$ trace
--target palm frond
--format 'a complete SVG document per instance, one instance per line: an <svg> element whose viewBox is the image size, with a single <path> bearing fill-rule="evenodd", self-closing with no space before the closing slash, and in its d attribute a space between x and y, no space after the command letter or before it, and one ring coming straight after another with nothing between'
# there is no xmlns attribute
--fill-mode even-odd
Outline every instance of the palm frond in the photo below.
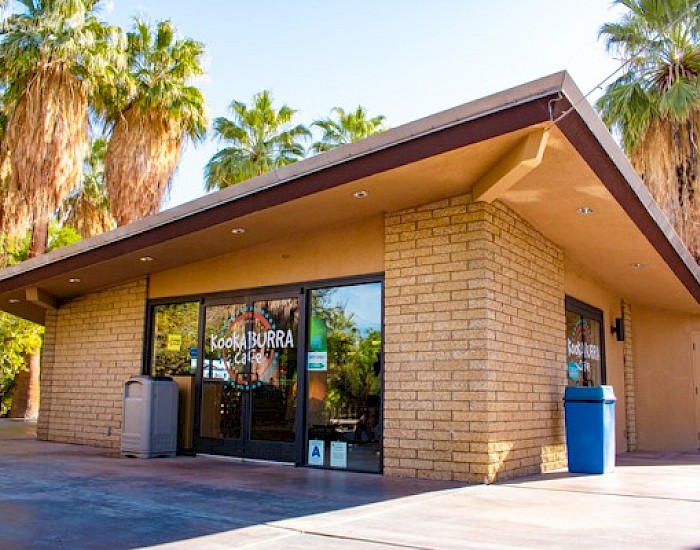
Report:
<svg viewBox="0 0 700 550"><path fill-rule="evenodd" d="M366 109L359 105L354 111L346 112L342 107L334 107L331 112L331 116L325 119L319 119L312 122L312 127L319 128L322 132L321 140L312 144L312 152L318 153L330 150L338 146L359 141L365 138L385 130L385 117L381 115L369 118Z"/></svg>
<svg viewBox="0 0 700 550"><path fill-rule="evenodd" d="M250 108L246 103L234 100L228 108L233 118L219 117L214 120L214 136L228 145L213 156L205 167L205 189L209 191L227 187L297 161L305 156L304 142L310 138L310 131L303 125L292 126L292 121L296 111L285 104L276 110L272 95L267 89L253 96Z"/></svg>
<svg viewBox="0 0 700 550"><path fill-rule="evenodd" d="M81 237L85 238L97 235L114 228L116 223L110 212L109 203L104 174L104 164L106 155L107 143L105 139L101 137L92 142L90 153L84 162L82 184L65 198L59 210L58 217L60 222L64 225L74 228Z"/></svg>
<svg viewBox="0 0 700 550"><path fill-rule="evenodd" d="M110 209L117 223L121 226L159 211L170 186L173 174L179 160L182 147L183 135L178 124L173 122L168 112L154 109L144 112L137 106L132 106L124 112L115 125L107 147L105 173L110 203Z"/></svg>

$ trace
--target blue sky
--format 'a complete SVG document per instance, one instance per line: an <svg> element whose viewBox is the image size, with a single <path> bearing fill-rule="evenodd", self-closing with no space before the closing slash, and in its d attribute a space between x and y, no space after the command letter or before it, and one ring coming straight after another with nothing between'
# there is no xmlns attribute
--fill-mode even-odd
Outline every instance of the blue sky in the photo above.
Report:
<svg viewBox="0 0 700 550"><path fill-rule="evenodd" d="M338 306L344 309L346 314L351 315L363 334L371 330L380 330L382 321L381 312L381 283L371 283L348 286L335 287L334 292L330 294L328 298L330 306Z"/></svg>
<svg viewBox="0 0 700 550"><path fill-rule="evenodd" d="M584 93L590 91L619 65L609 57L597 35L601 24L618 18L620 11L607 0L361 0L339 2L330 0L199 0L112 0L102 14L105 19L126 27L137 13L153 20L172 19L182 35L199 40L207 47L207 77L198 83L206 96L210 118L225 115L227 105L234 99L248 102L253 94L269 88L279 104L285 103L298 110L297 121L305 124L327 115L334 106L353 108L362 103L371 115L384 114L390 126L396 126L566 68ZM203 166L220 145L210 142L195 148L187 148L174 182L169 203L170 207L203 195Z"/></svg>

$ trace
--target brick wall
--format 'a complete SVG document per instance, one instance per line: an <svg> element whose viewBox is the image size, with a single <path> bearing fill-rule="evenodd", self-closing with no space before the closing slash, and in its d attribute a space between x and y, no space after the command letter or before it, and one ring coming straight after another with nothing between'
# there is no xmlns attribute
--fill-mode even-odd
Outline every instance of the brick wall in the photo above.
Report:
<svg viewBox="0 0 700 550"><path fill-rule="evenodd" d="M388 475L461 480L478 482L565 466L562 399L565 379L563 253L502 204L473 203L469 195L387 215L385 237L385 389L384 470Z"/></svg>
<svg viewBox="0 0 700 550"><path fill-rule="evenodd" d="M38 439L119 448L122 416L122 384L126 379L141 372L147 289L144 279L73 299L47 314L41 381L41 404L38 426Z"/></svg>

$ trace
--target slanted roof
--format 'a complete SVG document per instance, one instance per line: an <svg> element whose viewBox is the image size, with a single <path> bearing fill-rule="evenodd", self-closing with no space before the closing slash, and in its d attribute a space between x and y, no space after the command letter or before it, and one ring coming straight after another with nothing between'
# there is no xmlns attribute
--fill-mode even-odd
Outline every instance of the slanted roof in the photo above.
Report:
<svg viewBox="0 0 700 550"><path fill-rule="evenodd" d="M501 200L564 250L566 256L610 288L632 301L696 313L700 312L700 269L592 108L564 71L436 114L300 162L154 215L129 225L0 271L0 308L42 324L46 309L64 300L142 276L273 240L276 235L307 231L386 212L416 206L471 191L488 200ZM368 189L370 197L362 201L353 200L352 192ZM580 216L576 210L583 205L594 208L593 216ZM246 234L232 240L231 228L245 226ZM633 263L645 263L645 270L633 270ZM138 261L145 255L157 259L151 262ZM79 285L68 282L79 277Z"/></svg>

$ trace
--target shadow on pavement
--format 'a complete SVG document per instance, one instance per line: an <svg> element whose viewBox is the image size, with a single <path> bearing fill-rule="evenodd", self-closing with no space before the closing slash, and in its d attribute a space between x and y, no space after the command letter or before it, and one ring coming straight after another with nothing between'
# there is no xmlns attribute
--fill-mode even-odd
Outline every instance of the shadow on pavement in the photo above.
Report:
<svg viewBox="0 0 700 550"><path fill-rule="evenodd" d="M175 542L236 529L344 509L463 486L455 483L385 478L378 475L308 469L264 463L251 463L204 456L142 460L104 457L105 450L82 446L41 442L4 420L0 424L0 530L3 548L129 548Z"/></svg>

